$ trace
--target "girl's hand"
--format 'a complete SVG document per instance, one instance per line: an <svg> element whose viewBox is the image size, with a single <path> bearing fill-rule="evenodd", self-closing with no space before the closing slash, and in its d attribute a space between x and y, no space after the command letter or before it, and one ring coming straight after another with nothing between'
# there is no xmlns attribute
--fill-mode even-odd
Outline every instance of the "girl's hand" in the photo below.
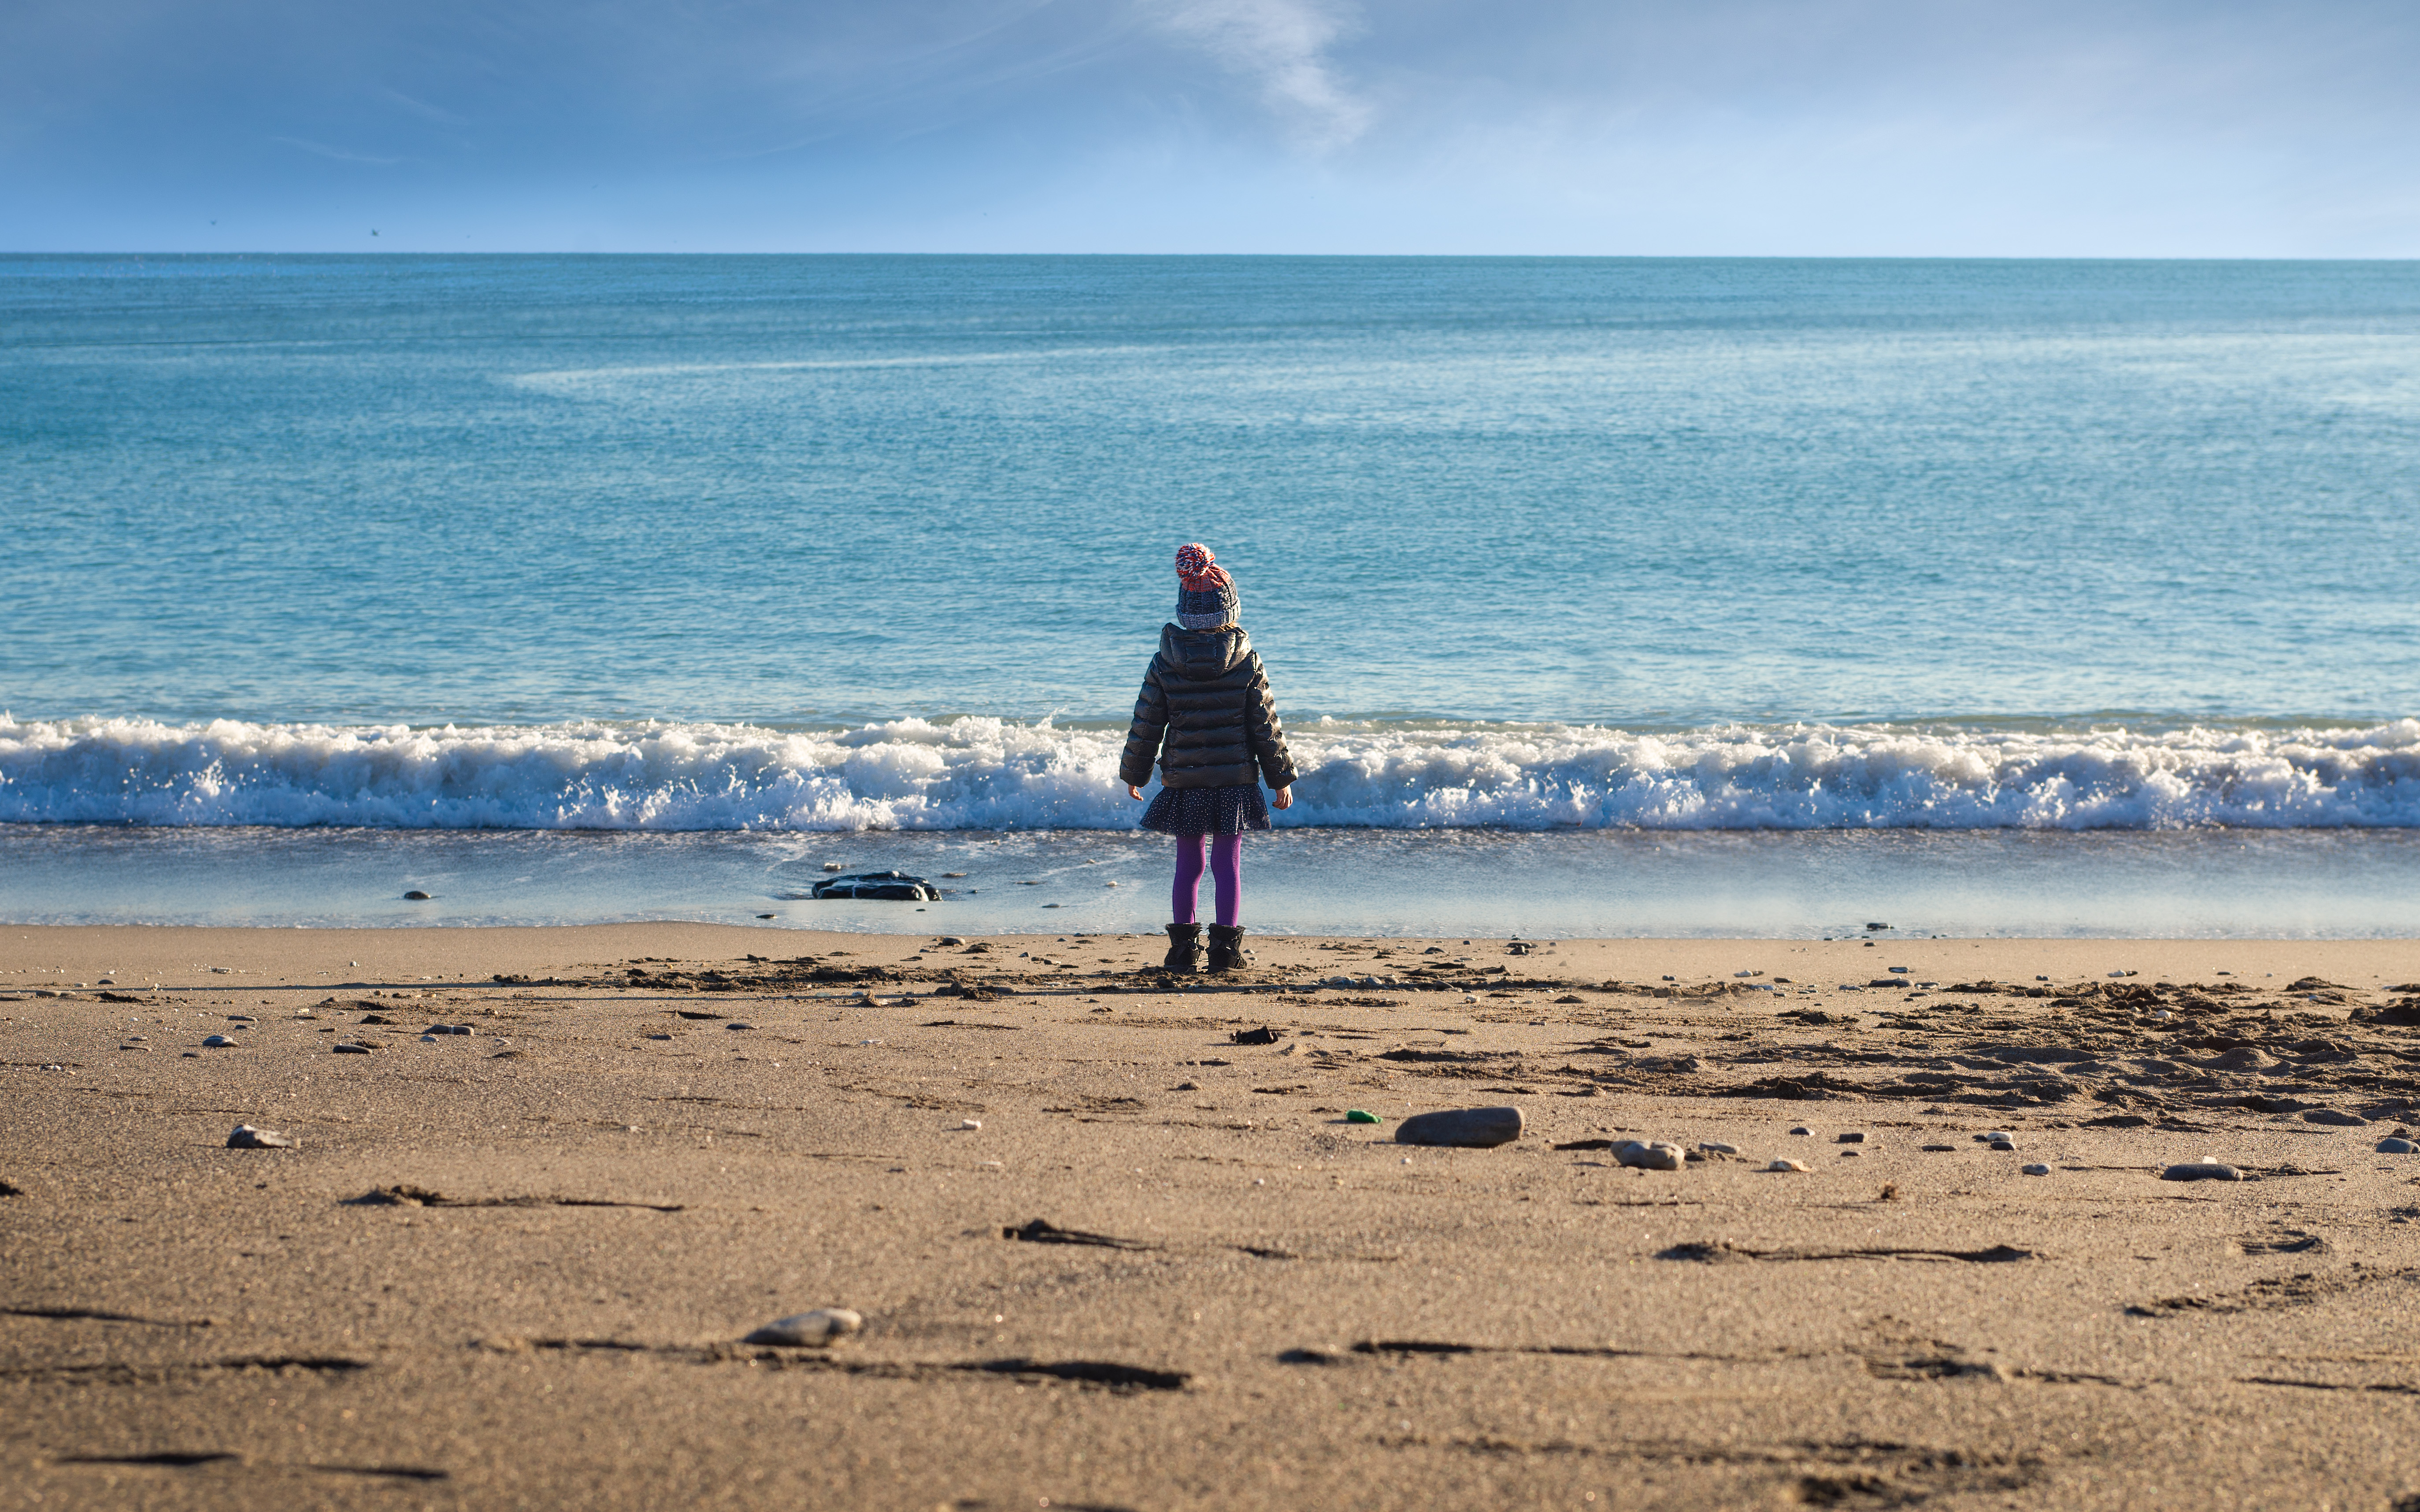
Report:
<svg viewBox="0 0 2420 1512"><path fill-rule="evenodd" d="M1293 805L1290 786L1277 790L1272 798L1273 807L1280 810L1288 809Z"/></svg>
<svg viewBox="0 0 2420 1512"><path fill-rule="evenodd" d="M1132 784L1127 784L1127 791L1131 798L1137 801L1140 801L1143 795L1139 786Z"/></svg>

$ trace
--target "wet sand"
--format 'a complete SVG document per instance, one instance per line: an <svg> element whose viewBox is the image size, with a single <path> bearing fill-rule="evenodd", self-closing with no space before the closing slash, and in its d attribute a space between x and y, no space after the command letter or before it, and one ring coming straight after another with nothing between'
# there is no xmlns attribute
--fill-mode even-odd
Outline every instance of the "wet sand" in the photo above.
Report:
<svg viewBox="0 0 2420 1512"><path fill-rule="evenodd" d="M2375 1151L2414 1118L2420 942L1860 941L1265 941L1237 979L1161 982L1158 938L873 936L654 924L492 932L0 928L0 1498L22 1504L1118 1507L1758 1506L2390 1508L2420 1489L2420 1156ZM1493 1104L1522 1109L1524 1137L1494 1150L1403 1147L1391 1135L1407 1113ZM771 1319L830 1304L861 1310L864 1331L827 1350L740 1344ZM1603 1143L1639 1136L1739 1149L1672 1172L1623 1168ZM2181 1183L2159 1171L2208 1153L2251 1179ZM294 1135L290 1149L225 1149L238 1122Z"/></svg>

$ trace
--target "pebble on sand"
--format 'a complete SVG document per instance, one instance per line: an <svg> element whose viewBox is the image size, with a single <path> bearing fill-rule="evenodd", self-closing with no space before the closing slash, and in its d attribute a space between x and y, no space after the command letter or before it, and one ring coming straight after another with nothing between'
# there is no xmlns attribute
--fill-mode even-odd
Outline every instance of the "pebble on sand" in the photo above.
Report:
<svg viewBox="0 0 2420 1512"><path fill-rule="evenodd" d="M2238 1181L2244 1180L2243 1172L2228 1165L2208 1157L2201 1161L2174 1164L2162 1170L2160 1179L2164 1180L2188 1181L2210 1180Z"/></svg>
<svg viewBox="0 0 2420 1512"><path fill-rule="evenodd" d="M236 1127L227 1137L225 1149L280 1149L296 1148L298 1140L280 1133L257 1128L247 1123Z"/></svg>
<svg viewBox="0 0 2420 1512"><path fill-rule="evenodd" d="M2408 1138L2398 1137L2389 1137L2381 1141L2376 1147L2377 1153L2393 1154L2405 1154L2420 1152L2420 1145Z"/></svg>
<svg viewBox="0 0 2420 1512"><path fill-rule="evenodd" d="M962 1131L980 1131L983 1127L982 1121L971 1119L963 1119L958 1127Z"/></svg>
<svg viewBox="0 0 2420 1512"><path fill-rule="evenodd" d="M1661 1141L1628 1141L1618 1147L1615 1152L1618 1163L1622 1166L1652 1170L1679 1170L1683 1164L1684 1154L1678 1145Z"/></svg>
<svg viewBox="0 0 2420 1512"><path fill-rule="evenodd" d="M863 1316L848 1308L820 1308L779 1319L747 1334L742 1342L753 1345L826 1347L841 1337L858 1333L863 1327Z"/></svg>
<svg viewBox="0 0 2420 1512"><path fill-rule="evenodd" d="M1767 1165L1766 1170L1773 1172L1807 1172L1811 1168L1805 1163L1797 1160L1786 1158L1776 1158Z"/></svg>
<svg viewBox="0 0 2420 1512"><path fill-rule="evenodd" d="M224 1035L213 1034L206 1038L202 1042L205 1048L236 1048L240 1046L237 1041Z"/></svg>
<svg viewBox="0 0 2420 1512"><path fill-rule="evenodd" d="M1517 1139L1524 1130L1524 1118L1518 1107L1496 1107L1445 1110L1416 1115L1400 1122L1394 1137L1399 1144L1493 1149Z"/></svg>
<svg viewBox="0 0 2420 1512"><path fill-rule="evenodd" d="M1383 1122L1379 1117L1361 1109L1348 1109L1344 1116L1344 1120L1351 1124L1375 1125Z"/></svg>
<svg viewBox="0 0 2420 1512"><path fill-rule="evenodd" d="M1726 1142L1710 1140L1699 1142L1697 1149L1699 1152L1712 1156L1731 1157L1739 1156L1740 1150L1734 1146Z"/></svg>
<svg viewBox="0 0 2420 1512"><path fill-rule="evenodd" d="M1851 1145L1861 1145L1869 1142L1869 1134L1865 1131L1848 1131L1837 1135L1837 1143Z"/></svg>
<svg viewBox="0 0 2420 1512"><path fill-rule="evenodd" d="M1811 1128L1803 1125L1791 1128L1788 1132L1792 1136L1812 1136L1814 1132Z"/></svg>
<svg viewBox="0 0 2420 1512"><path fill-rule="evenodd" d="M2052 1174L2052 1168L2049 1165L2041 1163L2029 1163L2021 1167L2022 1173L2028 1176L2046 1177Z"/></svg>

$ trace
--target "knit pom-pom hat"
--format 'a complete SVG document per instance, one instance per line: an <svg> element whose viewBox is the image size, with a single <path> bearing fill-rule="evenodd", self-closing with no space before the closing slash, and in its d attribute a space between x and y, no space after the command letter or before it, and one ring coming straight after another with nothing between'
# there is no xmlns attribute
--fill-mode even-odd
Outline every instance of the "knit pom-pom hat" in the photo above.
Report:
<svg viewBox="0 0 2420 1512"><path fill-rule="evenodd" d="M1176 621L1187 630L1218 629L1234 624L1240 611L1240 600L1229 573L1216 564L1212 550L1197 542L1182 546L1175 554L1175 568L1180 579L1180 593L1175 613Z"/></svg>

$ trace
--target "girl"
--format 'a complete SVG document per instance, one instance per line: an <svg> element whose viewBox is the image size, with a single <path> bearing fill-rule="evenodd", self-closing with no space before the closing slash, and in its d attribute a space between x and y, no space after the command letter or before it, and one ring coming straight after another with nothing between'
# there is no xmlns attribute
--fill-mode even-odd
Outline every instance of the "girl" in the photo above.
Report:
<svg viewBox="0 0 2420 1512"><path fill-rule="evenodd" d="M1118 774L1138 802L1157 761L1163 785L1141 819L1141 827L1175 836L1176 863L1167 969L1190 972L1204 968L1197 894L1209 839L1218 920L1210 929L1207 970L1219 973L1241 966L1240 851L1243 832L1272 827L1258 782L1266 779L1278 810L1288 809L1296 777L1261 661L1237 621L1240 604L1233 580L1201 544L1187 544L1174 557L1181 586L1174 625L1166 625L1142 685Z"/></svg>

